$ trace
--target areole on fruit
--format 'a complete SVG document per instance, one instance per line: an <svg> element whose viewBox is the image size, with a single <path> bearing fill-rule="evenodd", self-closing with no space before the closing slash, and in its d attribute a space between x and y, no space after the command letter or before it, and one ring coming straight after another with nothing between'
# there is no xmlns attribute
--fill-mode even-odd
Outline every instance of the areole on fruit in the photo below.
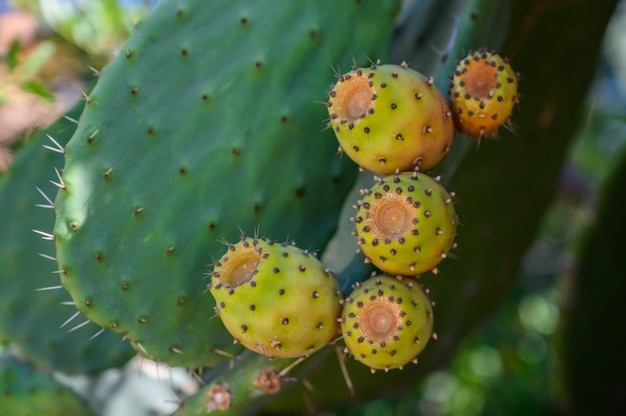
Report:
<svg viewBox="0 0 626 416"><path fill-rule="evenodd" d="M517 90L518 76L511 67L508 61L494 52L479 50L470 52L467 57L460 61L454 72L450 86L450 96L452 111L456 128L460 131L478 139L485 135L493 134L501 125L508 123L514 106L519 100Z"/></svg>
<svg viewBox="0 0 626 416"><path fill-rule="evenodd" d="M382 65L378 63L366 68L354 67L351 72L339 76L337 81L330 93L327 106L330 119L329 126L333 128L341 149L361 167L380 174L389 174L397 170L429 170L445 157L450 148L454 135L454 128L450 110L445 99L434 85L432 80L404 65Z"/></svg>
<svg viewBox="0 0 626 416"><path fill-rule="evenodd" d="M437 180L418 172L402 172L381 179L370 189L362 190L363 197L357 206L357 213L353 220L356 226L355 234L361 251L365 254L366 259L387 273L403 275L418 275L428 270L437 271L436 267L447 255L450 249L454 247L454 239L458 222L451 195L439 184Z"/></svg>
<svg viewBox="0 0 626 416"><path fill-rule="evenodd" d="M280 244L263 238L250 239L244 236L238 244L229 244L227 253L219 260L214 263L211 282L208 287L216 302L216 312L235 340L250 349L269 357L299 357L308 355L323 347L333 339L338 330L337 318L341 311L340 300L342 296L339 286L332 273L314 256L306 251L285 243Z"/></svg>
<svg viewBox="0 0 626 416"><path fill-rule="evenodd" d="M432 305L426 293L418 283L407 277L397 279L388 275L380 275L371 278L361 284L357 284L352 293L345 299L341 320L341 329L346 348L356 359L374 370L379 369L387 370L401 367L410 362L418 363L416 357L425 347L432 335L433 322Z"/></svg>

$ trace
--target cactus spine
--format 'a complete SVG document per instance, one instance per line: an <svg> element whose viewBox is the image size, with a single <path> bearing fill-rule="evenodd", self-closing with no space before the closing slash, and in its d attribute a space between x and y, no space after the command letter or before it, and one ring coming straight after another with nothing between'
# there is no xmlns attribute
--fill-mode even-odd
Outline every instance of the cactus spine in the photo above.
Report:
<svg viewBox="0 0 626 416"><path fill-rule="evenodd" d="M455 124L458 130L478 139L486 135L492 134L502 125L508 125L514 106L519 100L517 91L518 77L507 60L496 53L483 50L471 51L468 56L459 62L454 72L450 86L450 94Z"/></svg>

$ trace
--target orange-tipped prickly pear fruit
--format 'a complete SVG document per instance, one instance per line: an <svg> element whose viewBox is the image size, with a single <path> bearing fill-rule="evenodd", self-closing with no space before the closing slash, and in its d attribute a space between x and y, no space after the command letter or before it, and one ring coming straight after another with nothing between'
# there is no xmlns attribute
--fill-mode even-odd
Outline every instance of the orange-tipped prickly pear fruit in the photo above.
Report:
<svg viewBox="0 0 626 416"><path fill-rule="evenodd" d="M342 151L361 167L379 174L386 175L394 172L418 169L424 171L433 167L447 155L454 137L454 127L449 107L446 100L429 78L405 65L384 65L374 64L368 68L354 68L351 72L341 75L331 91L327 106L330 117L329 125L334 130Z"/></svg>
<svg viewBox="0 0 626 416"><path fill-rule="evenodd" d="M242 237L240 243L228 245L227 253L215 263L211 282L208 287L216 302L216 311L226 327L236 340L248 348L269 357L297 357L309 355L326 345L337 335L338 329L337 319L341 312L340 300L342 296L340 288L333 274L313 255L292 245L276 243L266 239Z"/></svg>
<svg viewBox="0 0 626 416"><path fill-rule="evenodd" d="M408 277L399 279L386 275L380 275L371 278L361 284L357 284L352 293L345 299L341 320L341 329L346 348L356 359L374 370L379 369L387 370L401 367L410 362L417 363L417 356L425 347L432 335L433 321L432 304L428 296L419 283Z"/></svg>
<svg viewBox="0 0 626 416"><path fill-rule="evenodd" d="M401 172L381 179L377 177L377 182L372 188L362 190L363 196L357 206L357 213L353 220L356 225L356 234L359 246L366 258L383 271L395 275L417 275L430 270L436 272L436 265L444 259L453 246L458 220L451 196L438 181L425 174L417 172Z"/></svg>
<svg viewBox="0 0 626 416"><path fill-rule="evenodd" d="M458 130L479 139L483 136L494 133L502 125L509 122L514 105L519 101L517 88L518 84L518 77L507 60L495 53L480 50L472 52L458 64L451 78L450 91L451 106L455 125Z"/></svg>

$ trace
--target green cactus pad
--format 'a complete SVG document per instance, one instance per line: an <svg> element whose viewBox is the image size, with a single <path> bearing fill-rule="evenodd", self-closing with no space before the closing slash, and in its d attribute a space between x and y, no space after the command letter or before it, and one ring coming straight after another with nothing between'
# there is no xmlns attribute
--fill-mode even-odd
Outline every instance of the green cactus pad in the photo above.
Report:
<svg viewBox="0 0 626 416"><path fill-rule="evenodd" d="M258 414L260 406L272 396L292 384L297 378L286 376L289 371L300 359L277 358L273 359L247 351L234 359L229 367L229 371L208 380L206 385L193 395L185 399L174 414L178 416L193 416L211 414L218 414L222 416L234 416Z"/></svg>
<svg viewBox="0 0 626 416"><path fill-rule="evenodd" d="M496 53L480 50L470 52L468 56L459 62L454 72L450 86L450 96L454 122L457 129L462 132L479 139L483 136L494 133L502 125L509 122L514 106L519 100L517 89L518 77L507 60Z"/></svg>
<svg viewBox="0 0 626 416"><path fill-rule="evenodd" d="M222 321L236 340L248 348L269 357L297 357L309 355L328 344L338 333L337 319L341 312L340 300L342 296L340 288L332 273L312 254L287 243L278 244L268 240L244 238L235 245L229 245L227 253L215 264L209 289L217 304L216 310Z"/></svg>
<svg viewBox="0 0 626 416"><path fill-rule="evenodd" d="M411 362L417 363L417 356L424 348L433 334L433 315L431 301L419 283L407 277L399 279L386 275L375 276L356 286L352 293L345 299L341 320L341 329L346 347L346 352L350 352L356 359L374 370L379 369L387 370L402 367Z"/></svg>
<svg viewBox="0 0 626 416"><path fill-rule="evenodd" d="M133 349L123 341L121 335L106 331L94 324L88 324L68 333L73 328L85 322L84 318L61 327L75 312L75 307L61 304L72 301L70 297L60 285L54 254L54 244L48 240L54 221L53 205L45 198L52 198L56 188L50 183L51 179L58 180L54 175L54 168L60 168L63 163L62 149L75 130L76 123L64 118L41 131L36 132L17 152L10 170L0 178L0 239L0 341L7 342L17 348L21 354L39 367L67 373L85 373L90 374L121 365L134 355ZM80 114L82 106L74 109L67 115L75 118ZM50 135L56 142L50 141L46 135ZM41 231L43 235L32 231Z"/></svg>
<svg viewBox="0 0 626 416"><path fill-rule="evenodd" d="M432 80L404 65L382 65L374 64L368 68L354 68L351 72L341 75L331 91L327 106L330 117L329 124L335 132L341 148L352 160L362 167L377 173L387 175L399 170L406 171L418 168L423 171L429 170L445 157L450 149L454 136L454 127L447 101L434 85Z"/></svg>
<svg viewBox="0 0 626 416"><path fill-rule="evenodd" d="M438 271L434 268L447 254L453 246L458 220L451 196L437 180L418 172L403 172L380 179L376 178L377 182L372 188L363 190L363 197L357 205L357 214L353 219L356 225L356 234L360 249L369 261L385 272L400 275L418 275L429 270Z"/></svg>
<svg viewBox="0 0 626 416"><path fill-rule="evenodd" d="M68 415L77 416L86 416L95 415L89 404L70 389L56 380L49 374L39 370L29 364L9 355L0 355L0 415L4 416L33 415L60 416Z"/></svg>
<svg viewBox="0 0 626 416"><path fill-rule="evenodd" d="M258 227L274 240L294 239L313 249L322 249L336 229L339 210L356 174L348 160L337 158L331 131L323 131L324 107L320 102L328 82L328 67L382 53L388 45L397 5L396 0L347 2L319 1L291 2L278 8L274 1L234 2L227 0L162 0L137 26L118 56L103 70L80 119L78 129L67 146L61 188L56 198L57 218L54 230L62 282L85 317L102 326L124 334L142 355L176 366L209 366L240 350L218 319L210 319L215 305L212 297L203 295L207 260L217 259L224 249L219 240L236 240L240 229L250 233Z"/></svg>

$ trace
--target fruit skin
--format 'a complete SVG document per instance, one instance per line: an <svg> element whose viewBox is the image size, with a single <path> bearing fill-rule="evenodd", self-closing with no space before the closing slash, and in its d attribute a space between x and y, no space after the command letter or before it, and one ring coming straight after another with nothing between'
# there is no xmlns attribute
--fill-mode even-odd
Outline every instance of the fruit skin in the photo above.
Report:
<svg viewBox="0 0 626 416"><path fill-rule="evenodd" d="M341 312L340 300L342 296L339 286L333 275L315 256L292 245L275 243L271 240L244 237L235 245L229 245L227 252L219 261L215 262L209 289L216 302L216 312L236 341L265 356L290 358L309 355L326 345L335 337L338 331L337 319Z"/></svg>
<svg viewBox="0 0 626 416"><path fill-rule="evenodd" d="M374 64L368 68L354 68L351 72L341 75L329 94L327 106L330 118L329 126L333 129L342 150L361 167L383 175L391 174L397 170L404 171L418 169L426 172L444 158L450 149L454 136L454 127L449 107L445 98L433 84L433 80L405 65Z"/></svg>
<svg viewBox="0 0 626 416"><path fill-rule="evenodd" d="M418 363L416 357L425 347L433 334L433 318L432 303L420 284L408 277L398 279L388 275L372 276L361 284L357 284L352 293L345 299L341 320L341 330L346 347L346 352L350 352L356 359L374 370L379 369L387 370L401 367L410 362Z"/></svg>
<svg viewBox="0 0 626 416"><path fill-rule="evenodd" d="M503 58L495 52L489 52L482 50L472 51L462 60L458 64L451 78L450 91L451 106L456 129L477 139L496 132L501 125L509 122L514 106L519 100L518 91L518 75L513 70L507 59Z"/></svg>
<svg viewBox="0 0 626 416"><path fill-rule="evenodd" d="M429 270L436 272L435 266L447 256L450 249L454 247L454 241L458 220L452 200L452 194L448 193L438 181L425 174L418 172L401 172L381 179L377 177L377 182L373 187L362 191L363 197L356 206L357 212L353 220L356 226L356 235L360 249L369 261L386 273L401 275L418 275Z"/></svg>
<svg viewBox="0 0 626 416"><path fill-rule="evenodd" d="M137 25L118 55L101 72L96 86L89 94L75 134L67 145L62 187L55 201L57 212L54 234L62 282L81 313L99 325L124 335L141 355L175 366L195 367L211 366L241 351L218 319L209 319L216 307L212 297L203 295L207 259L216 259L222 252L221 238L233 241L239 237L238 228L251 233L257 226L277 240L293 239L311 249L322 249L336 230L341 204L357 176L349 160L337 158L331 131L323 132L324 106L314 104L324 98L329 67L382 53L389 43L397 0L359 2L299 1L277 8L274 1L234 2L230 0L161 0Z"/></svg>

